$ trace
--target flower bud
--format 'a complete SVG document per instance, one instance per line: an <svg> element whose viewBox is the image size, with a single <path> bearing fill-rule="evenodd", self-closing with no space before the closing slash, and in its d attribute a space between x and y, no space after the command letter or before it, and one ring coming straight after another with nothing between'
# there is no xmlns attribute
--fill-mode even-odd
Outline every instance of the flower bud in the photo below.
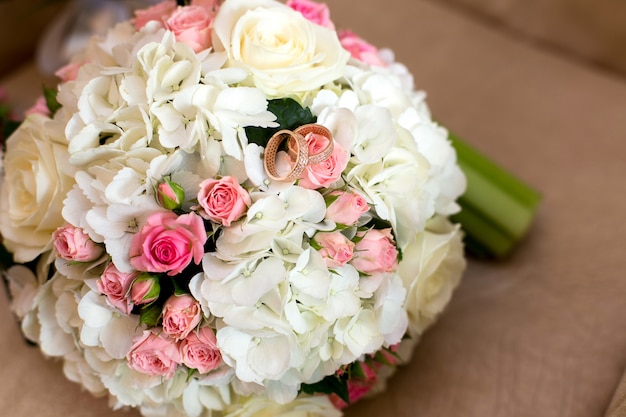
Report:
<svg viewBox="0 0 626 417"><path fill-rule="evenodd" d="M156 195L158 203L163 207L169 210L173 210L180 209L184 200L185 193L183 188L177 183L173 182L168 178L164 178L163 181L158 184L156 190Z"/></svg>
<svg viewBox="0 0 626 417"><path fill-rule="evenodd" d="M142 274L134 280L131 289L131 299L133 303L138 305L151 303L157 300L160 294L160 286L158 277L148 274Z"/></svg>

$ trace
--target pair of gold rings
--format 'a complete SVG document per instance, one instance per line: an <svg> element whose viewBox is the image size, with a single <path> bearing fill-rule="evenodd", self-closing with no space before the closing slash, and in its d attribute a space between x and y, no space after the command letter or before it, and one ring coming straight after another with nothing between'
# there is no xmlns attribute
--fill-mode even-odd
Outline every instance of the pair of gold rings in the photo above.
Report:
<svg viewBox="0 0 626 417"><path fill-rule="evenodd" d="M332 134L327 128L318 124L308 124L299 127L293 131L289 130L281 130L275 133L270 139L265 147L264 158L264 163L265 171L271 179L278 181L291 182L300 178L307 165L318 164L328 159L332 154L334 147ZM287 152L293 163L291 171L284 176L279 175L276 166L276 158L280 147L287 139ZM310 134L322 135L328 139L328 144L325 149L318 153L313 155L309 155L306 137Z"/></svg>

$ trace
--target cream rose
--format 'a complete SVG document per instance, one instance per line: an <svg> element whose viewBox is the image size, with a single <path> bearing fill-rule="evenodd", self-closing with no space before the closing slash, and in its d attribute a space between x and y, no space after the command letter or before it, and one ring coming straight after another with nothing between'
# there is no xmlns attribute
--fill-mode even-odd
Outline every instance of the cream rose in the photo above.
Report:
<svg viewBox="0 0 626 417"><path fill-rule="evenodd" d="M343 414L333 406L327 396L314 396L312 397L302 397L290 402L286 404L280 404L266 399L253 397L247 400L242 404L232 405L227 411L225 417L293 417L297 416L306 417L339 417Z"/></svg>
<svg viewBox="0 0 626 417"><path fill-rule="evenodd" d="M5 156L5 176L0 197L0 230L5 245L13 254L16 262L24 263L34 259L39 255L52 248L52 233L65 223L61 213L64 198L73 185L74 181L69 162L69 157L63 131L63 126L45 116L35 114L29 116L20 127L7 141L7 150Z"/></svg>
<svg viewBox="0 0 626 417"><path fill-rule="evenodd" d="M426 230L418 235L417 239L406 248L403 253L403 259L400 263L398 271L407 290L406 307L409 317L409 329L411 334L418 335L434 322L450 300L453 292L459 283L466 264L463 254L462 234L458 226L453 225L443 217L435 217L427 223Z"/></svg>
<svg viewBox="0 0 626 417"><path fill-rule="evenodd" d="M350 54L341 46L336 32L310 22L299 13L281 3L271 0L230 0L222 5L214 22L214 38L213 43L216 50L224 50L228 52L230 66L242 67L248 71L251 77L251 82L270 96L299 96L319 88L341 77Z"/></svg>

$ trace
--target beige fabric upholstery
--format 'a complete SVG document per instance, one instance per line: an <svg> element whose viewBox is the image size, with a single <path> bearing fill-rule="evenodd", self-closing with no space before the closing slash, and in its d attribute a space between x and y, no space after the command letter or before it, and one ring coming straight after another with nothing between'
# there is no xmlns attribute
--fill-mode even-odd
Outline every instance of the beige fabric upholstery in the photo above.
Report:
<svg viewBox="0 0 626 417"><path fill-rule="evenodd" d="M484 20L489 20L493 23L498 23L518 36L526 36L540 44L551 47L556 50L593 62L626 75L626 2L618 0L451 0L431 0L441 3L447 3L453 6L461 6L467 11Z"/></svg>
<svg viewBox="0 0 626 417"><path fill-rule="evenodd" d="M426 333L415 351L414 360L391 380L388 392L347 409L347 417L412 417L485 416L604 417L626 365L626 259L624 255L626 199L624 183L626 176L626 81L546 51L439 2L424 0L362 1L329 0L337 27L348 27L380 46L392 46L416 77L417 84L428 92L434 116L495 160L541 190L545 198L529 237L514 255L502 262L471 261L464 279L445 315ZM0 415L19 417L113 417L104 399L94 399L63 378L59 364L43 359L37 349L25 347L7 306L0 304ZM20 83L38 82L21 77L12 78L12 91L21 91ZM623 395L617 395L613 409L623 409ZM137 411L119 415L137 417Z"/></svg>

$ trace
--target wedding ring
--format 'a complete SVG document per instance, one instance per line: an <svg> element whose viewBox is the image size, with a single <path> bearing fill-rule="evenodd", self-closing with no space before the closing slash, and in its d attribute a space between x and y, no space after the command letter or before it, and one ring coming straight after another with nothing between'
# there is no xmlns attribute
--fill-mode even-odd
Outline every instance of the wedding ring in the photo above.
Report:
<svg viewBox="0 0 626 417"><path fill-rule="evenodd" d="M326 148L320 152L316 154L308 156L308 165L318 164L328 159L332 154L334 147L334 142L331 131L324 126L317 124L309 124L298 127L294 132L299 134L306 138L306 136L310 133L323 136L328 139L328 144Z"/></svg>
<svg viewBox="0 0 626 417"><path fill-rule="evenodd" d="M328 159L332 154L334 147L332 133L326 128L318 124L308 124L299 127L293 131L285 129L277 132L272 136L265 147L264 156L264 163L265 171L271 179L278 181L291 182L300 178L307 165L318 164ZM277 170L276 163L278 152L285 140L287 141L286 150L290 158L294 163L290 172L284 176L280 176ZM306 135L313 134L324 136L328 139L328 144L325 149L318 153L313 155L309 155Z"/></svg>
<svg viewBox="0 0 626 417"><path fill-rule="evenodd" d="M300 177L309 161L308 154L308 147L305 138L300 134L287 130L281 130L273 135L268 142L264 154L264 165L266 172L271 179L278 181L282 181L289 182L294 181ZM277 171L276 164L276 159L280 145L284 142L285 138L289 141L288 153L295 163L290 172L282 178Z"/></svg>

